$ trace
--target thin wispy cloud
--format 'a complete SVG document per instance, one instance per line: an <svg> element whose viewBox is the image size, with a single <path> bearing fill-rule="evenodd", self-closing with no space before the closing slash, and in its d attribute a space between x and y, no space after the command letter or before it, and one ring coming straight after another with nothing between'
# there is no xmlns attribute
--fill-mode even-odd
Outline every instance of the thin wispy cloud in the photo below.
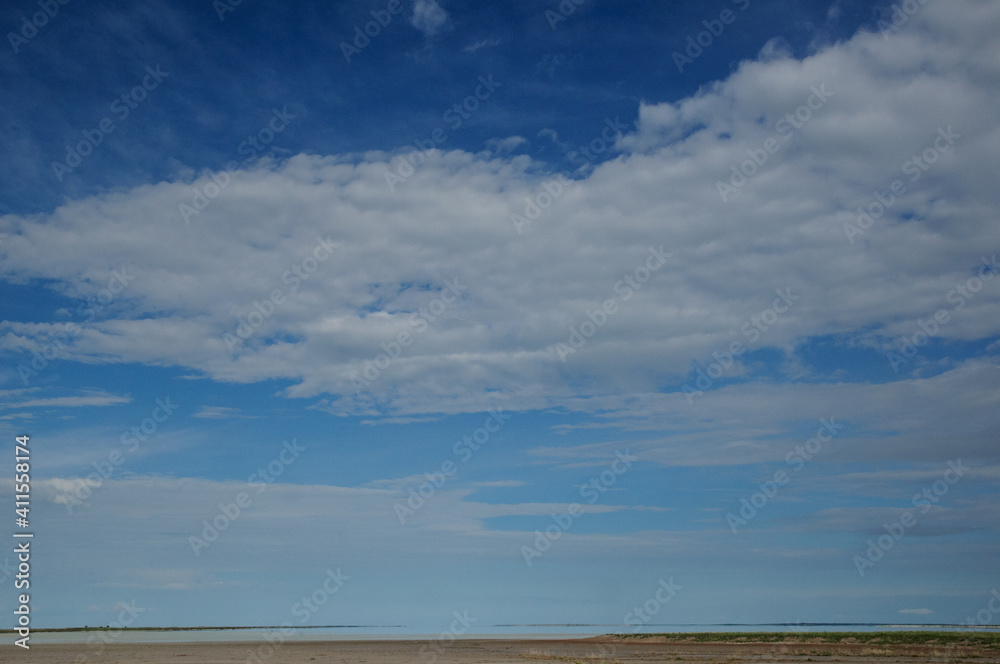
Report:
<svg viewBox="0 0 1000 664"><path fill-rule="evenodd" d="M226 407L202 406L201 410L194 414L193 417L205 419L227 419L234 418L251 419L256 416L245 414L240 408Z"/></svg>

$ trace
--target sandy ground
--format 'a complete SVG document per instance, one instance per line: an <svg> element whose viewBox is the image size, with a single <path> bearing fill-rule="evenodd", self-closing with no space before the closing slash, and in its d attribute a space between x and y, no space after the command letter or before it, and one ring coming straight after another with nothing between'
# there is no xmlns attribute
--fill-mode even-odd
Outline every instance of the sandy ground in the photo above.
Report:
<svg viewBox="0 0 1000 664"><path fill-rule="evenodd" d="M245 662L265 664L346 663L393 664L501 664L515 662L575 662L583 664L628 664L640 662L687 662L701 664L836 662L855 664L935 663L1000 664L1000 651L974 648L927 646L875 646L859 644L706 644L639 641L600 638L572 640L461 640L453 642L404 641L361 641L289 642L273 648L247 643L115 644L98 653L84 645L35 645L29 651L5 646L0 652L0 662L32 662L67 664L128 663L215 664ZM258 656L251 656L251 649L258 651Z"/></svg>

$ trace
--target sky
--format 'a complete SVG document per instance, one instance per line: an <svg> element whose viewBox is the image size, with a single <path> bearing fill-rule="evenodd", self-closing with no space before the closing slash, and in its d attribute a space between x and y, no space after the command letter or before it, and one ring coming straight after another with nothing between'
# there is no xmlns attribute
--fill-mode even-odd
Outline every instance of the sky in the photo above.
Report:
<svg viewBox="0 0 1000 664"><path fill-rule="evenodd" d="M0 47L0 437L30 436L31 608L35 628L114 623L125 605L139 607L130 626L245 625L399 625L424 634L450 630L458 611L482 634L500 624L589 623L650 630L655 624L799 622L1000 623L990 603L1000 585L1000 265L996 166L1000 153L1000 5L982 0L708 0L701 2L378 0L374 2L16 2L0 7L6 44ZM9 456L0 493L14 533L14 459ZM2 566L4 606L14 604L13 553Z"/></svg>

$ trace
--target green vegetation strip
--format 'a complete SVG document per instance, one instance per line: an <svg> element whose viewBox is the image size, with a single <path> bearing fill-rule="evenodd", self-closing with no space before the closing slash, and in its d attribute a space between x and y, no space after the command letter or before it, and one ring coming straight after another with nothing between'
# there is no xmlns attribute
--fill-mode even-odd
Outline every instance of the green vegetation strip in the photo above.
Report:
<svg viewBox="0 0 1000 664"><path fill-rule="evenodd" d="M638 639L661 637L669 641L684 642L739 643L808 643L902 645L956 645L1000 649L1000 633L925 631L884 631L880 632L731 632L620 634L611 635L619 638Z"/></svg>

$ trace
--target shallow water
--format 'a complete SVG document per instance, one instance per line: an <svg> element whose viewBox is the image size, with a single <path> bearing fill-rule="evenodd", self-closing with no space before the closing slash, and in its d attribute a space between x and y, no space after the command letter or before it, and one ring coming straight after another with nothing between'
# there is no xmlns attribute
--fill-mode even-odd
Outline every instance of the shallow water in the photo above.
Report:
<svg viewBox="0 0 1000 664"><path fill-rule="evenodd" d="M248 628L197 630L181 629L169 631L135 629L101 632L94 631L76 632L36 632L31 635L31 644L62 643L91 643L96 650L104 643L253 642L264 641L266 636L274 633L276 629ZM785 625L717 625L652 624L642 626L638 633L689 632L860 631L905 631L922 630L945 631L995 631L997 628L925 625L881 625L871 624L857 625L837 624ZM488 631L456 637L463 639L544 639L583 638L612 633L635 633L634 628L618 624L601 625L505 625L488 627ZM286 634L283 640L298 641L385 640L431 640L440 638L440 633L428 633L411 628L375 626L371 627L346 626L342 627L299 627L291 634Z"/></svg>

